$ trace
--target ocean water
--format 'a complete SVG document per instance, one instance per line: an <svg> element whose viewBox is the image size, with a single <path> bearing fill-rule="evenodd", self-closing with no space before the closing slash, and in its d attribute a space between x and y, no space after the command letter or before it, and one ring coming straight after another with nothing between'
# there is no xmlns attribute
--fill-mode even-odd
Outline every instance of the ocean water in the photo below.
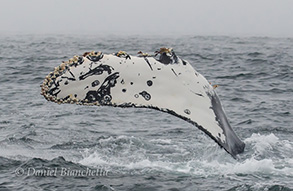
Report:
<svg viewBox="0 0 293 191"><path fill-rule="evenodd" d="M179 37L141 36L32 35L0 35L0 186L0 190L123 190L147 191L166 190L172 191L181 190L218 190L241 191L256 190L279 191L293 190L293 39L289 38L188 36ZM133 55L140 50L151 53L161 47L173 47L177 55L188 61L213 84L220 85L216 90L221 100L233 128L237 134L246 144L245 152L239 155L239 159L235 160L206 135L194 126L171 115L148 109L79 106L66 104L60 105L45 100L40 94L40 86L44 77L63 61L92 50L110 53L124 50Z"/></svg>

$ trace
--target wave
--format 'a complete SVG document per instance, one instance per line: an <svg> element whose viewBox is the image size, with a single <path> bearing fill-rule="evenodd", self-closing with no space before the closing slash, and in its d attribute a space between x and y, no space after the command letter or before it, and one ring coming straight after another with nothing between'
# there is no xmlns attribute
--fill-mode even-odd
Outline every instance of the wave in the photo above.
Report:
<svg viewBox="0 0 293 191"><path fill-rule="evenodd" d="M198 177L204 177L224 175L236 175L234 176L252 175L293 176L293 160L286 157L293 148L293 142L285 140L281 140L273 134L265 135L253 134L244 141L247 145L245 156L239 156L247 159L236 161L221 154L221 150L214 150L212 155L215 156L211 159L203 150L202 154L205 158L200 157L196 158L188 158L189 151L183 148L175 148L170 156L170 157L179 155L184 156L179 160L175 161L163 156L168 153L154 154L148 154L150 151L143 147L137 148L137 151L133 151L129 145L122 145L125 143L120 143L122 147L120 154L107 156L107 152L100 150L85 150L83 154L83 159L79 161L82 165L93 166L105 165L115 170L119 169L121 174L126 174L130 171L139 174L149 172L158 172L181 173ZM162 139L152 142L169 147L172 147L172 141ZM132 139L123 138L128 143ZM280 146L282 149L277 150Z"/></svg>

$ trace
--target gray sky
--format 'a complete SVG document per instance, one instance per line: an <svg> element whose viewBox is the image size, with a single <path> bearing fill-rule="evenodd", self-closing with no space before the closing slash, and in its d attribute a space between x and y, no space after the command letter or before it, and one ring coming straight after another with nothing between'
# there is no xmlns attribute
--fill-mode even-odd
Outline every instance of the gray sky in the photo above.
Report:
<svg viewBox="0 0 293 191"><path fill-rule="evenodd" d="M20 33L49 34L53 33L72 34L128 34L159 35L163 34L172 35L213 35L254 36L266 36L293 37L293 0L143 0L40 0L0 0L0 33Z"/></svg>

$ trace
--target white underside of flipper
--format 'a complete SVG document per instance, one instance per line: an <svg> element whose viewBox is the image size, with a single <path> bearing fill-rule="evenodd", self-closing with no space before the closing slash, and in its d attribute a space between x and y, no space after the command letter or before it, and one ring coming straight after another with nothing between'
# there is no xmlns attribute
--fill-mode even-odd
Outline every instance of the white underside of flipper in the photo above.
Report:
<svg viewBox="0 0 293 191"><path fill-rule="evenodd" d="M110 54L94 53L89 53L82 57L76 57L69 62L56 68L54 72L48 75L43 84L42 93L48 100L60 103L73 103L87 105L109 105L123 107L145 107L152 108L172 114L194 124L206 133L229 152L233 157L237 154L228 147L226 134L227 133L214 109L214 106L211 98L216 95L214 89L204 77L200 74L186 61L180 59L175 54L163 54L167 58L171 58L169 63L161 60L166 58L146 57L140 57L125 55L120 56Z"/></svg>

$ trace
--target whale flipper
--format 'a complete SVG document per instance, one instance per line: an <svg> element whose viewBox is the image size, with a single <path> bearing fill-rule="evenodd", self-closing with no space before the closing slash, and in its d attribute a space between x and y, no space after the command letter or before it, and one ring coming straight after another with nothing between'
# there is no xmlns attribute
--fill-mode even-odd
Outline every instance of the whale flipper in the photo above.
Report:
<svg viewBox="0 0 293 191"><path fill-rule="evenodd" d="M127 107L150 108L169 113L191 123L203 131L235 158L236 155L244 151L245 144L239 139L231 127L223 110L219 99L214 89L204 77L199 73L186 61L178 57L172 49L162 48L153 56L143 54L138 57L129 55L121 50L115 54L104 54L101 52L88 52L81 56L76 56L68 61L63 63L47 76L41 86L42 88L41 93L47 100L59 103L74 103L80 105L103 105L123 107Z"/></svg>

